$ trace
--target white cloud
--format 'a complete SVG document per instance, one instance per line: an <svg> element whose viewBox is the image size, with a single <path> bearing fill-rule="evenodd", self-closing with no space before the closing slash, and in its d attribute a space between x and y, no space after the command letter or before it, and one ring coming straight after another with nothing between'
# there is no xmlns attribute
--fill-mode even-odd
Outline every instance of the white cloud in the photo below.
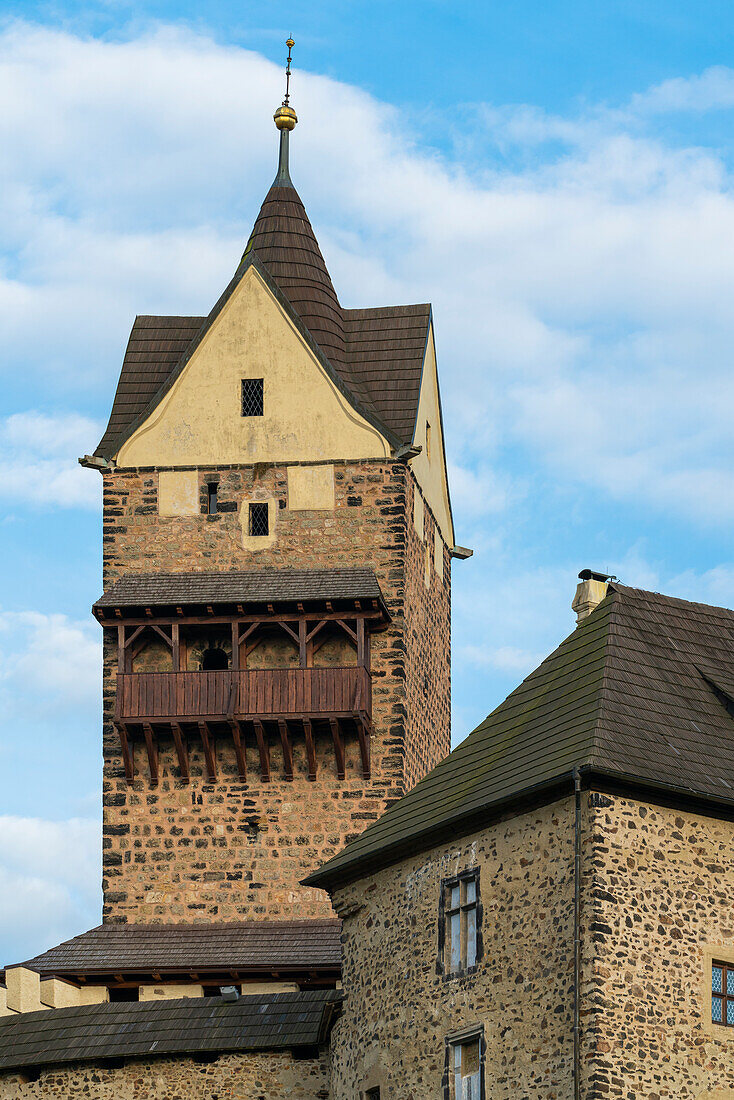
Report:
<svg viewBox="0 0 734 1100"><path fill-rule="evenodd" d="M65 615L30 611L10 612L0 612L0 696L3 700L6 719L14 713L14 722L21 711L24 715L56 713L98 704L101 688L102 645L98 625L93 622L71 620Z"/></svg>
<svg viewBox="0 0 734 1100"><path fill-rule="evenodd" d="M701 112L734 107L734 69L722 66L712 66L699 75L669 79L643 93L633 96L630 105L631 111L637 114L658 114L690 111Z"/></svg>
<svg viewBox="0 0 734 1100"><path fill-rule="evenodd" d="M89 819L74 819L64 822L49 821L40 818L0 815L0 896L4 899L0 911L0 965L21 961L98 923L100 919L101 844L99 822Z"/></svg>
<svg viewBox="0 0 734 1100"><path fill-rule="evenodd" d="M76 414L45 415L35 411L12 414L0 424L0 497L16 510L29 504L56 507L80 507L94 509L100 508L101 493L98 475L79 466L77 459L80 454L91 451L101 435L100 423Z"/></svg>
<svg viewBox="0 0 734 1100"><path fill-rule="evenodd" d="M300 71L294 85L301 121L293 139L293 171L346 304L433 298L436 308L450 452L459 435L463 440L457 496L475 501L470 479L482 479L486 514L502 509L503 484L490 485L480 460L489 440L531 453L534 465L571 482L594 484L605 494L704 521L729 522L734 502L731 424L734 396L729 365L734 332L728 289L734 277L734 200L726 167L715 150L672 146L645 134L644 122L657 110L705 109L726 102L734 76L724 69L654 88L617 109L593 107L575 117L552 117L527 106L479 108L473 173L410 142L399 112L356 89ZM0 91L11 108L0 117L9 212L0 239L9 260L0 288L0 311L9 335L8 367L22 364L68 398L86 384L107 404L134 312L206 312L233 270L274 168L276 142L269 115L280 96L281 70L252 51L218 45L204 36L166 26L127 41L101 41L17 23L0 35ZM95 491L67 467L52 482L45 460L28 472L32 494L90 503ZM530 158L517 162L493 155L509 144ZM529 154L545 141L561 147L541 159Z"/></svg>

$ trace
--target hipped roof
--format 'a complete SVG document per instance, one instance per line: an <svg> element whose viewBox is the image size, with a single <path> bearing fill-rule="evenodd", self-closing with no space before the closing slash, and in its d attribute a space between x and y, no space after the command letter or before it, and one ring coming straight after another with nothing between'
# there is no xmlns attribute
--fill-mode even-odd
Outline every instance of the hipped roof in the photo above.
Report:
<svg viewBox="0 0 734 1100"><path fill-rule="evenodd" d="M692 800L728 814L734 811L734 611L686 601L613 583L601 604L474 732L402 799L341 852L306 880L310 885L330 887L472 828L493 815L528 804L529 798L564 788L574 770L601 781L642 787L663 797Z"/></svg>
<svg viewBox="0 0 734 1100"><path fill-rule="evenodd" d="M132 328L108 425L95 454L109 461L129 436L153 411L182 370L248 268L254 263L336 384L357 411L377 427L394 447L413 441L422 373L431 320L431 307L427 304L348 310L341 307L306 212L295 188L277 183L271 187L259 213L238 271L208 317L139 316Z"/></svg>

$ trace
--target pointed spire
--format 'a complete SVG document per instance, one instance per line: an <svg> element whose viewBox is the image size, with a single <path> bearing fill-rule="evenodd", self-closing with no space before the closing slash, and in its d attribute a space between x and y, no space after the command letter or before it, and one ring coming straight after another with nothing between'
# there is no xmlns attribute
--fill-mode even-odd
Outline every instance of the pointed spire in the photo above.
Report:
<svg viewBox="0 0 734 1100"><path fill-rule="evenodd" d="M298 120L295 112L289 105L290 93L289 88L291 72L291 50L295 43L293 39L289 38L286 43L288 47L288 53L286 69L286 91L282 104L276 111L273 117L276 127L280 132L280 142L278 171L273 186L293 186L289 173L289 137Z"/></svg>
<svg viewBox="0 0 734 1100"><path fill-rule="evenodd" d="M286 71L286 90L283 102L274 115L275 124L280 133L280 143L278 173L264 201L245 250L245 256L254 251L288 300L325 356L335 365L341 365L345 359L345 343L342 310L304 207L289 175L289 136L298 121L295 111L289 106L291 52L294 42L290 37L286 43L289 49Z"/></svg>

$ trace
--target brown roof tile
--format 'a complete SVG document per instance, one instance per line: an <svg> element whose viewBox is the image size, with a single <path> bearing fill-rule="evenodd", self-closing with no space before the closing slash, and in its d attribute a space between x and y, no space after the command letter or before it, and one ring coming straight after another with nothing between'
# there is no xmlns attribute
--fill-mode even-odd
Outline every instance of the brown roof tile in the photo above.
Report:
<svg viewBox="0 0 734 1100"><path fill-rule="evenodd" d="M339 968L341 964L341 923L336 919L296 921L255 921L195 925L177 924L153 924L101 925L44 952L23 964L42 973L61 976L84 973L143 972L221 971L230 969L255 971L313 969L318 970Z"/></svg>
<svg viewBox="0 0 734 1100"><path fill-rule="evenodd" d="M326 886L392 861L409 850L419 850L502 806L518 803L531 792L551 790L568 781L572 768L712 805L733 812L734 799L734 611L685 601L612 583L603 602L474 732L402 799L308 880L309 885Z"/></svg>
<svg viewBox="0 0 734 1100"><path fill-rule="evenodd" d="M212 998L102 1004L15 1014L0 1018L0 1071L32 1066L51 1066L118 1058L150 1058L211 1052L273 1050L320 1046L325 1041L340 995L332 990L310 990L301 992L242 997L231 1003Z"/></svg>
<svg viewBox="0 0 734 1100"><path fill-rule="evenodd" d="M300 321L347 395L392 438L408 444L413 438L423 364L431 316L429 304L342 310L301 199L292 186L272 185L256 221L243 258L255 257ZM107 429L95 453L100 457L111 458L141 419L151 411L195 347L204 328L210 324L221 306L222 298L208 317L137 317L131 333ZM223 297L230 293L237 280L237 275Z"/></svg>
<svg viewBox="0 0 734 1100"><path fill-rule="evenodd" d="M379 584L372 570L367 568L354 568L316 570L270 569L251 571L128 574L114 583L95 604L93 608L175 605L187 605L276 602L281 603L304 602L322 603L327 600L378 600L386 612Z"/></svg>

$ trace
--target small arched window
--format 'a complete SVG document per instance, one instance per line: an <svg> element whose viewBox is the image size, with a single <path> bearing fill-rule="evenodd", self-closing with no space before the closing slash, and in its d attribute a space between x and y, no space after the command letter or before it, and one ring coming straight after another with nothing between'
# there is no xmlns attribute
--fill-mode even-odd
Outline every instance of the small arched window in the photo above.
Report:
<svg viewBox="0 0 734 1100"><path fill-rule="evenodd" d="M226 670L229 666L229 661L226 652L222 649L218 647L210 647L203 652L202 659L202 670L207 671Z"/></svg>

